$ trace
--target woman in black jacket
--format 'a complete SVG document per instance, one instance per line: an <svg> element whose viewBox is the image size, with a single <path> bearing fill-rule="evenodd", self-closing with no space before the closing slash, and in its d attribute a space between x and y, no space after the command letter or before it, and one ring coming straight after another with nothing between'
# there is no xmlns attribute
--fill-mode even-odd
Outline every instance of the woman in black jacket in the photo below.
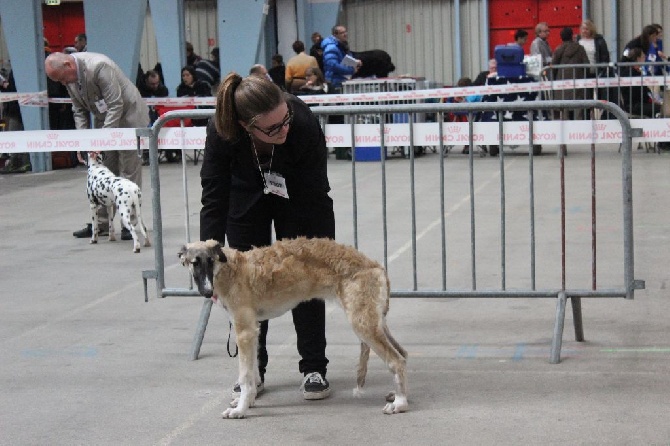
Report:
<svg viewBox="0 0 670 446"><path fill-rule="evenodd" d="M177 97L207 97L211 96L211 89L207 83L197 79L195 68L191 66L184 66L181 71L181 75L182 81L177 88Z"/></svg>
<svg viewBox="0 0 670 446"><path fill-rule="evenodd" d="M217 94L216 114L208 125L203 163L201 171L202 207L200 218L200 240L214 239L222 242L227 238L229 246L242 251L271 244L273 225L276 240L301 236L335 238L335 220L327 173L327 150L324 135L317 119L306 104L294 96L283 92L268 79L255 76L243 78L232 72L224 80ZM325 306L322 300L312 300L301 304L292 311L300 360L299 369L303 376L303 394L306 399L322 399L329 395L329 384L325 378L328 361L325 355ZM258 361L261 380L258 391L262 391L267 362L266 339L268 324L265 320L260 326ZM232 389L235 397L239 392L239 383Z"/></svg>
<svg viewBox="0 0 670 446"><path fill-rule="evenodd" d="M208 83L197 79L196 69L192 66L186 66L182 68L181 73L182 81L177 88L177 97L209 97L212 95L211 88ZM193 119L192 122L194 126L203 126L207 125L208 119ZM199 106L196 108L213 108L208 106Z"/></svg>

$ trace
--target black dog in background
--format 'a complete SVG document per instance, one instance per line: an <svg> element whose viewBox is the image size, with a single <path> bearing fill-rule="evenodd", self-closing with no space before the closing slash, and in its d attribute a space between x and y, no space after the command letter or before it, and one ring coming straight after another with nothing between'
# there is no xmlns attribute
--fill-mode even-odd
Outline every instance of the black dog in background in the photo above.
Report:
<svg viewBox="0 0 670 446"><path fill-rule="evenodd" d="M357 52L352 52L353 57L362 61L362 65L358 71L353 77L356 78L376 77L381 78L388 77L389 73L394 71L395 67L392 62L391 57L386 51L378 49L373 50Z"/></svg>

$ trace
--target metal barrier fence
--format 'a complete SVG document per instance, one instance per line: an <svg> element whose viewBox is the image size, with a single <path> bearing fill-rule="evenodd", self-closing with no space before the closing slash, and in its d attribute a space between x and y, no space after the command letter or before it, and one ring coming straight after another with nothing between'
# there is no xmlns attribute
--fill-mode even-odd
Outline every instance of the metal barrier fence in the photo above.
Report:
<svg viewBox="0 0 670 446"><path fill-rule="evenodd" d="M535 132L533 120L527 121L528 183L524 186L515 185L515 193L522 190L528 200L523 211L519 211L520 202L514 199L515 215L522 215L529 230L526 246L520 251L518 240L508 241L510 230L506 224L512 213L507 209L509 183L504 179L508 164L504 151L500 150L498 175L499 179L499 237L496 243L478 244L477 220L481 218L475 199L475 175L474 150L470 150L467 173L462 174L468 185L469 211L462 216L470 232L469 245L471 275L469 286L448 286L447 211L445 204L445 158L440 156L438 186L439 190L440 228L439 261L441 265L441 285L419 286L418 274L420 258L417 246L417 198L413 133L416 125L411 118L405 125L409 126L409 178L400 185L395 177L393 189L408 191L411 238L410 258L411 284L406 289L392 288L391 297L399 298L556 298L557 302L550 356L550 363L559 363L567 302L571 300L576 341L584 341L580 298L618 298L633 299L635 289L644 289L644 281L634 280L632 177L632 138L641 134L640 129L632 129L626 113L614 104L599 101L540 101L528 103L413 104L374 106L337 106L312 108L313 112L322 118L331 115L348 115L354 123L353 114L434 113L441 124L446 114L456 112L468 114L469 146L474 149L473 127L475 114L489 111L497 112L500 148L503 144L504 112L525 111L532 117L534 112L566 109L599 110L617 119L621 127L621 202L614 206L620 214L621 237L609 235L603 243L615 244L620 257L615 260L620 267L613 278L607 266L606 279L617 283L605 286L598 279L597 256L602 235L598 228L597 211L595 144L591 144L590 192L590 224L589 239L591 255L587 286L577 286L567 283L567 248L572 234L566 228L565 158L559 150L559 190L552 193L550 199L555 200L560 216L560 239L556 253L559 258L560 282L542 287L538 271L536 227L541 219L536 210L538 205L534 163ZM148 137L153 201L155 270L143 271L145 297L147 301L147 279L156 279L157 296L198 296L192 285L187 288L166 288L158 159L158 135L164 124L171 119L183 119L212 116L213 110L168 112L149 129L137 129L137 137ZM366 207L366 213L380 211L384 267L389 268L389 222L387 217L388 187L385 139L380 137L381 202ZM351 181L352 185L352 214L354 245L358 248L359 191L355 148L352 143ZM202 309L191 351L191 359L197 359L210 314L211 300L206 299ZM489 258L499 259L498 284L487 283L485 290L477 267ZM521 253L528 262L528 271L521 274L508 264L508 257ZM444 153L447 122L438 126L438 153ZM521 277L521 285L513 288L508 285L508 279ZM189 242L188 202L186 198L186 237ZM385 135L385 122L379 119L379 135ZM351 142L355 141L356 125L350 124ZM185 198L187 191L185 163L183 173Z"/></svg>

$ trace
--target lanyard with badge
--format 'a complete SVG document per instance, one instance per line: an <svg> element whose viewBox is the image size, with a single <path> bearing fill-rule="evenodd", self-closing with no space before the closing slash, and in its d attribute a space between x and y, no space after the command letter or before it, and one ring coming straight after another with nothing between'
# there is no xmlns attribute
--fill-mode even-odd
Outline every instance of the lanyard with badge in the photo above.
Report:
<svg viewBox="0 0 670 446"><path fill-rule="evenodd" d="M271 170L275 147L273 143L269 166L267 172L263 172L255 145L255 144L252 138L252 145L258 166L264 186L263 190L264 194L273 194L288 199L289 197L286 185L285 178L278 173L274 172Z"/></svg>

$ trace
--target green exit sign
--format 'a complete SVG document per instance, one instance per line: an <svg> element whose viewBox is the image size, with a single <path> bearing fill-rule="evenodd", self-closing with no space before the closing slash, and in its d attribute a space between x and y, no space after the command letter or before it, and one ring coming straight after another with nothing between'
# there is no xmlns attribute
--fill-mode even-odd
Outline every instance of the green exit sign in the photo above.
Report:
<svg viewBox="0 0 670 446"><path fill-rule="evenodd" d="M60 0L45 0L45 3L47 6L60 5Z"/></svg>

